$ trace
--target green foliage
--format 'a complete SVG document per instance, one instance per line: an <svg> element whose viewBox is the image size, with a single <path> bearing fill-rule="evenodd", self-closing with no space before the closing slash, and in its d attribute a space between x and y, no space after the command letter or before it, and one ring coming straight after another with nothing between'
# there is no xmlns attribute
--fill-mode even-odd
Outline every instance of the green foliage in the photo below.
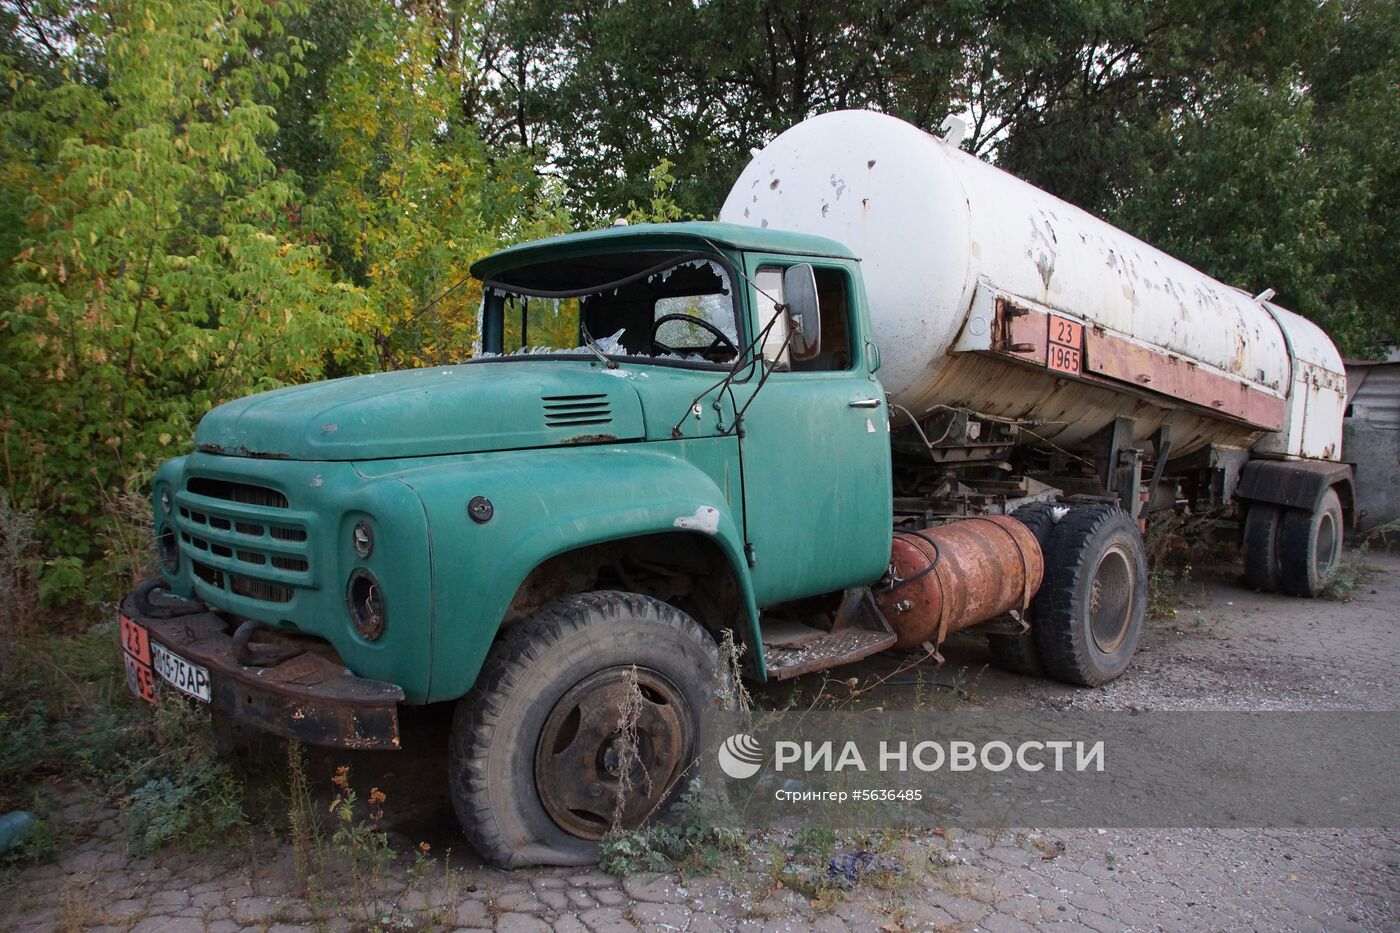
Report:
<svg viewBox="0 0 1400 933"><path fill-rule="evenodd" d="M664 822L651 823L634 830L614 829L602 839L599 866L606 873L623 876L643 871L663 871L679 865L698 872L711 871L740 854L746 844L742 831L727 822L724 794L705 785L696 778L677 802Z"/></svg>
<svg viewBox="0 0 1400 933"><path fill-rule="evenodd" d="M122 810L123 828L129 842L143 851L152 851L174 841L207 842L222 839L228 830L245 822L239 783L226 766L216 761L181 764L168 775L149 780L131 793Z"/></svg>
<svg viewBox="0 0 1400 933"><path fill-rule="evenodd" d="M374 333L381 364L452 362L467 356L474 341L480 290L467 271L472 261L513 241L551 234L565 229L527 161L482 143L473 124L459 119L460 98L479 78L471 61L441 59L429 17L404 18L385 2L329 78L327 96L317 128L333 156L315 202L315 223L331 245L335 258L368 298L367 317L356 328Z"/></svg>
<svg viewBox="0 0 1400 933"><path fill-rule="evenodd" d="M630 223L665 223L704 218L687 215L673 195L678 179L671 173L672 163L664 158L648 172L647 178L651 185L650 199L642 205L633 200L628 200L626 220Z"/></svg>
<svg viewBox="0 0 1400 933"><path fill-rule="evenodd" d="M11 68L5 69L15 97L0 126L12 155L31 143L31 157L12 169L29 188L22 247L8 271L0 320L0 391L6 400L0 429L3 481L25 505L41 508L47 548L64 559L101 560L94 531L119 518L115 499L168 454L183 450L200 415L218 401L281 384L318 378L332 365L354 365L358 344L350 313L364 301L328 275L321 249L298 237L297 222L301 197L295 179L279 174L260 142L276 128L270 97L294 65L300 46L272 59L252 55L249 38L281 31L280 8L261 3L150 2L100 8L87 18L75 55L106 76L101 87L74 78L51 85ZM54 595L74 592L71 562L52 567L60 576Z"/></svg>

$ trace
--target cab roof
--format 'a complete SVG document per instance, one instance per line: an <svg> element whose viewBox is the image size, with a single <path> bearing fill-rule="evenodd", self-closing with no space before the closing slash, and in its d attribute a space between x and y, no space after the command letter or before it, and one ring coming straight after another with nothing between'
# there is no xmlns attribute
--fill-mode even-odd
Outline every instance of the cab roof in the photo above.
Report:
<svg viewBox="0 0 1400 933"><path fill-rule="evenodd" d="M706 240L720 247L750 251L853 260L858 258L843 245L826 237L719 222L698 221L660 224L636 224L561 235L516 245L479 260L470 267L471 275L486 281L518 265L541 262L557 251L562 256L581 256L594 249L706 249Z"/></svg>

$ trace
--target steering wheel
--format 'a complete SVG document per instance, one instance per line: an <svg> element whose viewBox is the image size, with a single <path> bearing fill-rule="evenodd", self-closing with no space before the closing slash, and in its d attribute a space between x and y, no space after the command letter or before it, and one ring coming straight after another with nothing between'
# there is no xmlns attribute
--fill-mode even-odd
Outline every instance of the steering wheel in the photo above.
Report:
<svg viewBox="0 0 1400 933"><path fill-rule="evenodd" d="M712 353L722 346L727 348L734 356L738 356L739 350L737 346L726 334L713 324L699 317L678 313L664 314L654 321L650 336L651 344L661 351L678 355L684 352ZM659 341L657 335L661 325L670 321L681 321L698 326L713 335L715 339L704 349L687 348L683 351L673 348Z"/></svg>

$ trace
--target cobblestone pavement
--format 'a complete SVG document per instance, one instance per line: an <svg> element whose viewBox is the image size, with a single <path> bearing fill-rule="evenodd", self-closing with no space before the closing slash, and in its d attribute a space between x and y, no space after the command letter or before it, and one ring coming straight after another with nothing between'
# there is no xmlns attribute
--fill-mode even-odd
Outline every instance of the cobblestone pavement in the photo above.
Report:
<svg viewBox="0 0 1400 933"><path fill-rule="evenodd" d="M853 891L822 891L810 899L775 880L794 839L752 837L749 862L705 878L648 873L620 879L590 870L495 871L461 855L418 872L401 859L376 886L324 879L300 891L289 846L264 834L195 851L136 856L123 846L116 812L76 801L58 816L73 841L55 863L27 869L0 894L0 927L20 930L79 929L173 933L192 931L362 929L369 914L387 918L389 928L603 931L814 930L1198 930L1383 930L1400 928L1400 830L1069 830L1006 832L994 837L956 830L931 831L890 846L904 870L862 882ZM1138 665L1121 681L1100 690L1074 691L1051 684L980 671L983 650L971 641L950 647L944 675L972 685L973 701L996 707L1198 709L1202 708L1393 709L1400 636L1400 555L1377 554L1367 559L1378 572L1345 604L1264 597L1212 578L1184 589L1176 618L1151 624ZM378 775L394 801L414 801L393 831L396 849L411 850L414 838L431 836L435 854L454 843L437 761L407 757ZM893 707L901 704L900 686L888 686L882 696ZM878 675L885 661L857 668L855 677ZM383 757L354 759L355 769L378 767Z"/></svg>

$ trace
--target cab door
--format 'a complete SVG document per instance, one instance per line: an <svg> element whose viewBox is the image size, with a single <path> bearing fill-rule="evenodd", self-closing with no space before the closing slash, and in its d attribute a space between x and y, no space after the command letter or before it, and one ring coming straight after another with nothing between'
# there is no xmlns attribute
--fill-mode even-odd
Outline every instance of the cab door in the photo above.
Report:
<svg viewBox="0 0 1400 933"><path fill-rule="evenodd" d="M879 361L869 335L863 292L853 263L814 261L822 326L818 353L808 361L795 361L782 349L786 333L780 313L762 344L763 356L774 365L760 387L761 372L755 366L744 381L733 384L734 405L743 410L740 439L747 537L756 599L761 606L873 582L886 570L890 553L892 502L888 412L882 388L874 373ZM799 260L789 256L746 256L751 333L759 333L774 318L774 302L782 302L782 271Z"/></svg>

